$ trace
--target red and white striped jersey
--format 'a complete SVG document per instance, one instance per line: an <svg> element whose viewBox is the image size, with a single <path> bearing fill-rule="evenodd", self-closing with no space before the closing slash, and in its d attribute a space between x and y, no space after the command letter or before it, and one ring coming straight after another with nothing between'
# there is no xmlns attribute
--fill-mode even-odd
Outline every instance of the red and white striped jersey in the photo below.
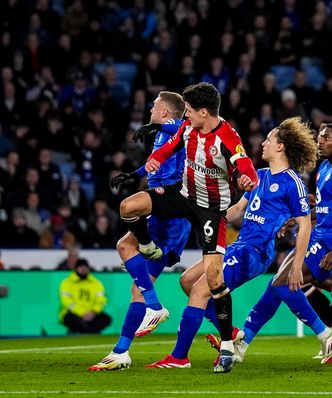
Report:
<svg viewBox="0 0 332 398"><path fill-rule="evenodd" d="M220 118L220 122L216 128L208 133L202 133L193 128L189 120L183 123L176 134L164 145L150 156L162 163L169 157L185 146L186 155L181 194L185 197L196 202L197 205L206 208L215 208L223 211L229 207L231 199L231 193L230 189L233 170L235 166L244 174L248 175L253 181L258 178L250 160L247 156L244 149L240 138L236 130L232 128L228 122ZM241 168L237 167L244 161Z"/></svg>

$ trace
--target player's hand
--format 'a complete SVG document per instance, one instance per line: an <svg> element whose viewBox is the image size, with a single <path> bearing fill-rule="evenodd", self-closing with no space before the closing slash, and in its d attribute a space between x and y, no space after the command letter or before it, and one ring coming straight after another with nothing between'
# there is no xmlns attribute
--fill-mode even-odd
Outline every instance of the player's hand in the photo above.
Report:
<svg viewBox="0 0 332 398"><path fill-rule="evenodd" d="M152 158L146 163L145 168L145 170L149 173L153 173L159 170L160 168L160 162Z"/></svg>
<svg viewBox="0 0 332 398"><path fill-rule="evenodd" d="M331 271L332 269L332 251L328 253L323 257L323 258L320 263L320 268L326 271Z"/></svg>
<svg viewBox="0 0 332 398"><path fill-rule="evenodd" d="M249 192L255 187L255 184L247 175L243 174L237 179L237 184L239 188L240 189L244 191Z"/></svg>
<svg viewBox="0 0 332 398"><path fill-rule="evenodd" d="M136 143L139 139L143 144L144 138L147 134L148 135L156 133L156 132L161 130L161 124L155 123L151 123L153 124L147 124L142 126L134 132L133 139Z"/></svg>
<svg viewBox="0 0 332 398"><path fill-rule="evenodd" d="M293 228L296 223L295 219L293 218L291 218L287 220L282 227L277 233L277 237L280 238L285 236L286 231L292 228Z"/></svg>
<svg viewBox="0 0 332 398"><path fill-rule="evenodd" d="M289 273L287 281L288 286L290 291L294 292L301 288L301 285L303 285L303 278L302 269L295 269L292 267Z"/></svg>
<svg viewBox="0 0 332 398"><path fill-rule="evenodd" d="M128 174L124 173L122 173L112 178L110 182L110 187L113 188L117 188L122 184L133 184L135 181L137 177L136 173L132 173Z"/></svg>

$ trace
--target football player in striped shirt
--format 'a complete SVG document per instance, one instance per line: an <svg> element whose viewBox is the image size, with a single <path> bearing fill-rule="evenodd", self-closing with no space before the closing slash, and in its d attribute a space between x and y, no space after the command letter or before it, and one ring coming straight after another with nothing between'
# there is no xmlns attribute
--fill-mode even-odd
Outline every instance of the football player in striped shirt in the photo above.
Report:
<svg viewBox="0 0 332 398"><path fill-rule="evenodd" d="M246 192L239 202L230 208L227 212L227 221L234 221L242 216L243 222L238 239L226 249L224 265L224 279L231 291L266 271L273 259L276 235L286 220L294 216L299 226L295 254L296 258L288 281L289 287L292 291L297 291L302 281L301 268L309 240L311 224L307 190L298 173L315 167L317 150L314 139L308 126L297 118L286 119L286 120L270 132L263 144L263 159L269 162L269 168L258 170L259 182L256 188L250 192ZM181 367L190 367L188 353L194 337L202 322L204 315L218 327L218 323L214 315L213 306L203 269L202 263L198 263L186 271L181 278L181 284L184 290L189 296L189 302L183 313L179 329L177 343L171 355L146 367L152 368ZM222 372L220 364L215 362L215 373Z"/></svg>
<svg viewBox="0 0 332 398"><path fill-rule="evenodd" d="M155 250L155 245L150 236L147 227L146 216L152 214L161 219L181 217L187 218L199 233L203 250L203 265L209 288L213 298L223 341L223 349L220 359L222 372L228 372L232 369L234 360L234 349L232 339L232 305L230 291L224 281L222 267L226 243L226 212L231 200L231 181L234 168L241 174L237 181L239 188L250 192L256 185L258 180L256 172L251 161L246 154L239 136L226 120L219 116L220 104L220 92L212 85L205 82L187 87L183 92L188 120L183 123L176 135L151 155L146 165L147 172L155 173L165 161L175 153L185 148L185 165L182 181L178 184L160 187L135 194L123 201L120 206L120 214L138 241L141 252ZM130 247L126 250L130 252Z"/></svg>

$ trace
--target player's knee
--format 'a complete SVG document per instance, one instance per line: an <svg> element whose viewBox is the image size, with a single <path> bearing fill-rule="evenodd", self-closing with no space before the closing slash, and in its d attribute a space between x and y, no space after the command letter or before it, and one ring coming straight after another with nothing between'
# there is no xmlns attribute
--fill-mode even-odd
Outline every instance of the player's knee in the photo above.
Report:
<svg viewBox="0 0 332 398"><path fill-rule="evenodd" d="M117 243L116 248L121 258L123 259L129 256L127 255L135 250L130 240L125 238L121 238Z"/></svg>
<svg viewBox="0 0 332 398"><path fill-rule="evenodd" d="M191 287L190 281L186 274L182 274L180 278L180 283L182 290L186 293L184 294L189 295L190 291L192 286Z"/></svg>
<svg viewBox="0 0 332 398"><path fill-rule="evenodd" d="M125 198L120 204L120 214L122 218L126 218L131 216L131 214L130 214L132 206L131 207L131 202L130 198Z"/></svg>

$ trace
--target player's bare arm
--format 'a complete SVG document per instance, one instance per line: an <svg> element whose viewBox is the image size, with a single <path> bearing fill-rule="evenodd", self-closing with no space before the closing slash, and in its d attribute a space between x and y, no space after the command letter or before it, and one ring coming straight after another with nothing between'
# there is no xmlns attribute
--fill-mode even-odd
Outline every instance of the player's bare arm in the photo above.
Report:
<svg viewBox="0 0 332 398"><path fill-rule="evenodd" d="M287 283L291 291L296 291L300 288L303 283L303 277L302 268L303 262L307 249L310 237L311 229L311 224L310 215L305 216L296 217L296 221L299 226L299 228L296 243L296 249L293 262L288 277Z"/></svg>

